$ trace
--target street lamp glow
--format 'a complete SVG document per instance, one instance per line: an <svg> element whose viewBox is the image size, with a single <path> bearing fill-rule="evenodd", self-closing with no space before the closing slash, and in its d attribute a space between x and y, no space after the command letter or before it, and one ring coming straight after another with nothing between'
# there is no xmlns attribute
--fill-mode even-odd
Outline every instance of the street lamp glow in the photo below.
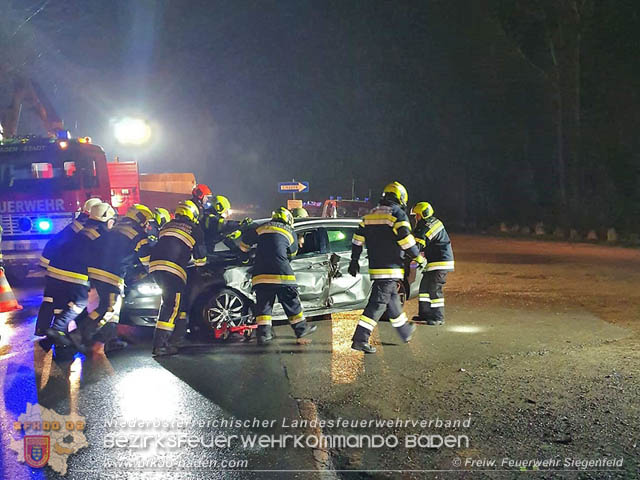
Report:
<svg viewBox="0 0 640 480"><path fill-rule="evenodd" d="M126 117L116 122L114 126L114 133L117 141L124 145L142 145L148 142L151 136L151 128L145 120L138 118L130 118Z"/></svg>

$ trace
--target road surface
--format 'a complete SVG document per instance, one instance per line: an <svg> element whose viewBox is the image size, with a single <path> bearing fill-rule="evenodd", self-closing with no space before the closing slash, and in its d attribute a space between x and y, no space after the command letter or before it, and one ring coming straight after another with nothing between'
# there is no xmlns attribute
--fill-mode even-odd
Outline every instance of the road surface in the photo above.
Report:
<svg viewBox="0 0 640 480"><path fill-rule="evenodd" d="M358 311L337 315L331 320L320 320L311 345L298 345L288 325L276 326L277 342L268 348L240 341L185 349L179 356L155 360L150 357L151 331L123 327L122 332L131 342L130 348L107 357L100 353L89 358L57 358L31 335L40 298L37 282L16 290L25 310L0 316L0 378L2 434L0 465L4 478L490 478L512 478L523 468L533 470L531 462L547 460L531 478L635 478L639 477L640 395L640 251L628 249L471 236L453 236L457 267L446 287L447 323L439 327L420 326L412 343L402 345L389 323L381 323L372 337L380 352L367 356L349 349ZM29 402L65 415L76 413L84 417L87 446L65 457L68 469L65 477L48 467L34 470L19 462L10 442L22 437L12 429ZM172 447L168 437L197 442ZM411 316L418 310L414 299L405 308ZM445 436L452 444L432 449ZM381 447L365 442L385 442ZM340 445L347 438L355 444Z"/></svg>

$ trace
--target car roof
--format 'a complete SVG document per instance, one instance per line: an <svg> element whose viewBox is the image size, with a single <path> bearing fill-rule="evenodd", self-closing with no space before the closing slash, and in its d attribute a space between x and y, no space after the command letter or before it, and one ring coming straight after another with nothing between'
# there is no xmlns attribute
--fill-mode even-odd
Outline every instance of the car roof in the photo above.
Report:
<svg viewBox="0 0 640 480"><path fill-rule="evenodd" d="M336 227L346 226L356 228L362 220L359 218L346 218L344 217L338 218L307 217L305 218L296 219L294 226L297 229L304 227L318 227L322 226L329 227L333 226Z"/></svg>
<svg viewBox="0 0 640 480"><path fill-rule="evenodd" d="M298 230L304 227L313 227L329 226L339 227L344 226L356 228L361 221L361 218L354 218L342 217L338 218L316 217L306 217L294 219L294 229ZM272 219L266 218L254 220L258 224L266 223Z"/></svg>

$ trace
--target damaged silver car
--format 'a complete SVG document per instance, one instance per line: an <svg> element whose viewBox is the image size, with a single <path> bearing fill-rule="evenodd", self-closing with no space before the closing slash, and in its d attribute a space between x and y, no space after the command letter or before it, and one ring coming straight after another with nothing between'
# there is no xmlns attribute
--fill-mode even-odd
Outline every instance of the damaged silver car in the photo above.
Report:
<svg viewBox="0 0 640 480"><path fill-rule="evenodd" d="M361 219L335 218L305 218L296 221L294 227L299 239L300 247L297 256L290 261L296 277L305 315L311 317L365 308L371 288L366 250L360 259L360 274L353 278L347 271L350 259L352 237ZM238 254L221 244L216 251L209 256L207 265L198 269L192 268L188 271L188 301L191 332L209 337L224 323L234 326L255 322L253 311L255 303L251 280L251 259L246 264ZM154 326L160 303L160 289L153 283L147 280L130 288L124 303L122 315L124 323ZM417 297L422 272L412 265L407 265L405 279L399 286L402 299ZM277 302L273 311L273 320L285 320L286 316Z"/></svg>

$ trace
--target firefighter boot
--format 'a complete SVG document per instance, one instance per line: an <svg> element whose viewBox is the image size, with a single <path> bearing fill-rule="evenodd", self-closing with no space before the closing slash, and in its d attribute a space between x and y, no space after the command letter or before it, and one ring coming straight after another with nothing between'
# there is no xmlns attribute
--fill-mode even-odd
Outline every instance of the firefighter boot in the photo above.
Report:
<svg viewBox="0 0 640 480"><path fill-rule="evenodd" d="M403 326L397 327L397 331L400 336L405 343L409 343L416 329L416 325L410 322L406 322Z"/></svg>
<svg viewBox="0 0 640 480"><path fill-rule="evenodd" d="M166 330L156 329L154 333L152 356L164 356L173 355L178 353L178 348L174 346L169 346L169 340L173 332Z"/></svg>
<svg viewBox="0 0 640 480"><path fill-rule="evenodd" d="M297 338L301 338L305 336L310 335L317 330L317 325L309 325L306 320L304 320L292 325L294 331Z"/></svg>
<svg viewBox="0 0 640 480"><path fill-rule="evenodd" d="M169 345L176 348L181 348L189 346L190 342L187 341L186 337L188 322L187 316L185 312L181 312L179 316L178 320L176 321L175 328L171 336L169 341Z"/></svg>
<svg viewBox="0 0 640 480"><path fill-rule="evenodd" d="M47 337L53 344L65 347L72 346L73 342L66 332L57 329L51 328L47 328L46 333Z"/></svg>
<svg viewBox="0 0 640 480"><path fill-rule="evenodd" d="M352 344L351 348L355 350L361 351L367 354L371 354L376 353L377 349L373 346L368 343L356 341L353 341Z"/></svg>
<svg viewBox="0 0 640 480"><path fill-rule="evenodd" d="M258 325L256 333L257 341L257 345L266 345L270 343L273 339L272 326L270 325Z"/></svg>

